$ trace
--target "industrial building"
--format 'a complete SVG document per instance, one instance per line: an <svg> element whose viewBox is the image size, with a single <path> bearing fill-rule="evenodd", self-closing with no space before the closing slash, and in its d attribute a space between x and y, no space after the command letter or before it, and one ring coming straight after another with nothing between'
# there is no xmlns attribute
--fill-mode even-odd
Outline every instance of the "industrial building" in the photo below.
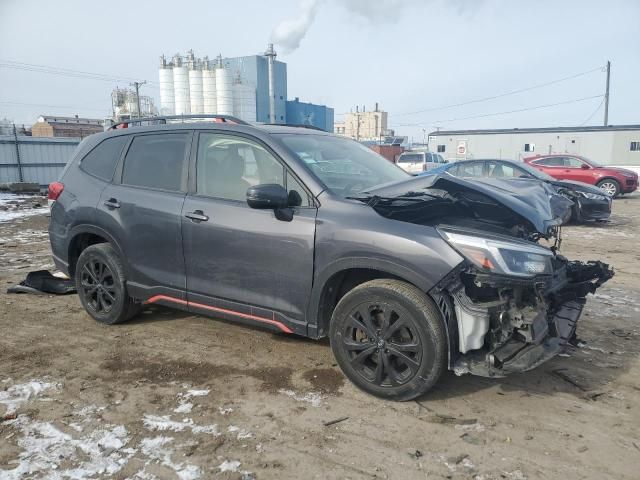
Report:
<svg viewBox="0 0 640 480"><path fill-rule="evenodd" d="M121 121L140 116L144 117L157 115L158 112L154 104L153 98L143 95L137 96L135 90L124 88L115 88L111 94L112 112L114 121Z"/></svg>
<svg viewBox="0 0 640 480"><path fill-rule="evenodd" d="M376 103L373 111L367 112L364 105L361 112L357 106L354 113L353 111L345 114L344 122L336 122L334 126L334 133L360 141L365 140L377 140L384 136L393 135L393 132L388 130L388 112L379 110L378 104Z"/></svg>
<svg viewBox="0 0 640 480"><path fill-rule="evenodd" d="M72 117L40 116L35 124L32 126L31 131L33 137L64 137L83 138L89 135L103 131L103 120L98 119L80 118L77 115Z"/></svg>
<svg viewBox="0 0 640 480"><path fill-rule="evenodd" d="M562 153L581 155L604 165L632 167L640 167L640 125L610 125L604 126L537 128L479 130L460 130L438 131L429 134L429 150L440 153L449 161L476 158L501 158L518 160L528 156Z"/></svg>
<svg viewBox="0 0 640 480"><path fill-rule="evenodd" d="M329 131L333 131L333 110L324 106L303 103L298 100L287 102L287 63L277 61L273 45L269 44L264 54L230 58L224 58L220 55L213 61L206 56L198 59L191 49L184 57L176 53L169 61L164 55L160 57L159 75L160 87L160 114L165 115L198 114L213 114L232 115L249 122L272 123L307 123Z"/></svg>
<svg viewBox="0 0 640 480"><path fill-rule="evenodd" d="M324 105L318 105L310 103L301 102L297 96L294 100L290 100L286 102L286 118L288 124L303 125L312 125L329 132L333 131L334 121L334 110Z"/></svg>

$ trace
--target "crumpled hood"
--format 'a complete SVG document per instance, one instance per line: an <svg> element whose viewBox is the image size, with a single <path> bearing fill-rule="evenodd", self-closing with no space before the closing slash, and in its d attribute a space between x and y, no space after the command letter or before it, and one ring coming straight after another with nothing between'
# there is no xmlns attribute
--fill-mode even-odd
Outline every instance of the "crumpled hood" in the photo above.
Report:
<svg viewBox="0 0 640 480"><path fill-rule="evenodd" d="M445 172L437 175L413 177L409 179L380 186L359 194L356 198L360 199L412 197L438 190L442 190L452 195L470 192L484 196L498 203L515 214L542 236L547 237L551 234L551 229L564 223L570 218L573 202L555 191L553 186L534 179L511 179L507 180L496 178L475 178L471 181L463 178L455 177Z"/></svg>

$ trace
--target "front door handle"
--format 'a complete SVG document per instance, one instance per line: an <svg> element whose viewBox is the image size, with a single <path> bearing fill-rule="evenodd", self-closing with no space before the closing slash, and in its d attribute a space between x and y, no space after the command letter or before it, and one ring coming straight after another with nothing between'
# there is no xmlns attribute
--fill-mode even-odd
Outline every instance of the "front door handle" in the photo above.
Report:
<svg viewBox="0 0 640 480"><path fill-rule="evenodd" d="M205 215L202 210L194 210L196 211L186 213L185 216L186 217L197 223L209 220L209 216Z"/></svg>
<svg viewBox="0 0 640 480"><path fill-rule="evenodd" d="M109 208L113 209L116 208L120 208L121 206L117 199L113 198L109 198L111 199L105 201L104 204L106 206Z"/></svg>

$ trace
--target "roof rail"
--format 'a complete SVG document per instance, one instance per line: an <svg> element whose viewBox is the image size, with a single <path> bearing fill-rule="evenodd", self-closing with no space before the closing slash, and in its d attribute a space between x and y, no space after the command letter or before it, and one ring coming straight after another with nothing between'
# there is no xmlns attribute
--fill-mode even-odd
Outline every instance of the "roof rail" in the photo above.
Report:
<svg viewBox="0 0 640 480"><path fill-rule="evenodd" d="M182 121L183 124L185 120L210 119L217 123L226 123L244 125L250 125L249 123L236 117L228 115L202 114L191 114L189 115L176 115L164 116L142 117L134 118L117 123L111 126L108 130L122 129L130 126L155 125L160 125L170 123L167 121Z"/></svg>
<svg viewBox="0 0 640 480"><path fill-rule="evenodd" d="M314 125L306 124L291 124L285 123L287 124L265 124L268 125L273 125L291 127L299 128L303 128L327 132L327 131L321 128Z"/></svg>

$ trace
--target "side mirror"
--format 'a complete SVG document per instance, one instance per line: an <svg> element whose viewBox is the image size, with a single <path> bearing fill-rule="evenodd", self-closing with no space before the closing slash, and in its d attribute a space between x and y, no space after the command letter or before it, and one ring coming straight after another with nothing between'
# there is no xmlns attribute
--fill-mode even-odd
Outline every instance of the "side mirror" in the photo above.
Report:
<svg viewBox="0 0 640 480"><path fill-rule="evenodd" d="M280 184L259 184L251 187L247 189L246 196L247 203L251 208L258 209L276 209L287 208L289 205L289 197L287 191Z"/></svg>
<svg viewBox="0 0 640 480"><path fill-rule="evenodd" d="M590 166L584 163L581 164L581 169L587 170L585 169L590 169Z"/></svg>

